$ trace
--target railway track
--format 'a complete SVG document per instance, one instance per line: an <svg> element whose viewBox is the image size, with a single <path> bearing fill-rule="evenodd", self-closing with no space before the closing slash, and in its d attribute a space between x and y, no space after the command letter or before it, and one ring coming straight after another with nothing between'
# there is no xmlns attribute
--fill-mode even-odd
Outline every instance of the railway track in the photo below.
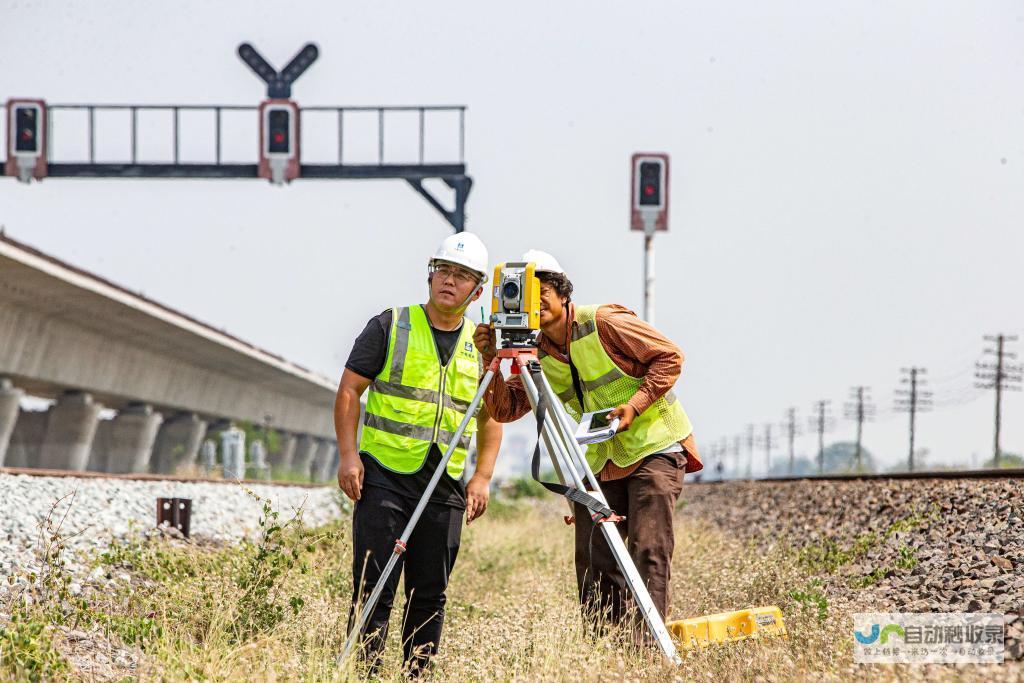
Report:
<svg viewBox="0 0 1024 683"><path fill-rule="evenodd" d="M834 481L884 480L934 479L941 480L982 479L1024 479L1024 468L1008 468L1006 469L945 470L913 472L844 474L835 474L816 476L796 476L725 479L695 479L687 483L714 484L737 482L789 482Z"/></svg>

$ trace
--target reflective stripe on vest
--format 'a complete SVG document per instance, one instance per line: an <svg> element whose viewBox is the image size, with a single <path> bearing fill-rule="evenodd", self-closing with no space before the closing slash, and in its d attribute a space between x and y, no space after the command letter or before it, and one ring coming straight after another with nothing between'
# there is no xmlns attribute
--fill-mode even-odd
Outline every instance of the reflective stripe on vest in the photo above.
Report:
<svg viewBox="0 0 1024 683"><path fill-rule="evenodd" d="M476 392L479 378L479 358L472 340L475 327L469 321L464 321L461 333L447 365L442 366L429 321L422 306L393 308L387 356L383 368L370 385L359 448L374 458L385 468L401 473L413 473L422 468L432 443L437 443L443 452L448 447ZM476 425L473 417L461 438L445 470L454 479L461 478Z"/></svg>
<svg viewBox="0 0 1024 683"><path fill-rule="evenodd" d="M596 323L596 315L599 305L576 306L573 324L570 334L571 344L570 349L571 359L579 374L585 409L580 404L575 391L569 366L549 355L540 358L540 363L547 379L569 413L578 421L583 413L616 407L629 401L643 382L642 378L630 377L617 366L601 344ZM691 423L673 391L669 391L634 419L629 429L602 443L589 446L587 450L587 460L594 472L598 472L610 460L620 467L626 467L687 437L692 431Z"/></svg>

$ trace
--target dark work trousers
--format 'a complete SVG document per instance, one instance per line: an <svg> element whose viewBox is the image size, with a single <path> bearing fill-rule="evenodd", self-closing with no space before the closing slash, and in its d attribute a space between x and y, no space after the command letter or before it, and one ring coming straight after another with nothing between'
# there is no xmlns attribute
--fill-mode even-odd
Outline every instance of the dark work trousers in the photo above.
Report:
<svg viewBox="0 0 1024 683"><path fill-rule="evenodd" d="M627 518L616 525L659 613L665 619L669 601L669 588L674 542L673 516L675 504L680 494L685 470L685 456L681 453L648 456L634 472L622 479L599 482L611 509ZM628 587L601 530L595 527L588 509L575 503L575 565L581 605L591 614L599 614L612 623L620 622L632 601Z"/></svg>
<svg viewBox="0 0 1024 683"><path fill-rule="evenodd" d="M427 504L407 544L407 550L398 561L363 632L365 656L374 669L379 666L386 640L389 618L400 576L403 570L406 600L402 637L405 663L413 673L422 672L438 649L444 620L445 590L460 547L463 509L442 504ZM417 502L386 489L367 485L353 511L353 604L365 602L394 551L395 544L409 520ZM355 618L350 610L349 631Z"/></svg>

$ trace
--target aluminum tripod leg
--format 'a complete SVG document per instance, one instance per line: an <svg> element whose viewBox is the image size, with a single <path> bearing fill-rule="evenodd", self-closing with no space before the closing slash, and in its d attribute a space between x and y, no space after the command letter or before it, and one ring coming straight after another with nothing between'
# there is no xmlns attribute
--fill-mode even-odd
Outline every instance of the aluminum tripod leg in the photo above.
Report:
<svg viewBox="0 0 1024 683"><path fill-rule="evenodd" d="M675 663L681 663L674 643L636 567L631 558L614 522L604 521L598 524L650 631L666 658ZM536 406L542 390L548 405L548 412L554 416L560 443L570 457L569 468L578 487L583 487L573 460L585 474L592 487L591 495L608 504L587 461L583 449L575 439L569 416L545 378L541 374L541 387L537 386L527 368L523 367L521 376L532 404Z"/></svg>
<svg viewBox="0 0 1024 683"><path fill-rule="evenodd" d="M566 485L567 481L572 485L578 486L575 482L577 476L569 458L560 447L557 437L551 424L545 422L543 429L543 438L551 461L560 484ZM568 523L575 514L575 509L571 500L566 499L569 510ZM566 475L569 470L573 470L573 475Z"/></svg>
<svg viewBox="0 0 1024 683"><path fill-rule="evenodd" d="M348 635L344 648L337 661L339 666L346 660L360 638L362 631L378 601L388 578L405 550L406 545L437 484L446 471L446 467L463 433L474 416L485 393L497 370L497 363L492 363L482 380L476 393L455 433L399 539L396 541L394 551L386 564L381 575L360 612Z"/></svg>

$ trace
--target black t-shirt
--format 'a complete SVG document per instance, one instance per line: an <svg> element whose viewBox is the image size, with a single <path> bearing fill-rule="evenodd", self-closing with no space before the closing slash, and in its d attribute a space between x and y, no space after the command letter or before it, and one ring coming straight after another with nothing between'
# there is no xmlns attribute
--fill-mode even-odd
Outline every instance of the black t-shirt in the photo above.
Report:
<svg viewBox="0 0 1024 683"><path fill-rule="evenodd" d="M384 467L367 452L360 453L364 469L364 486L375 486L393 491L408 498L418 500L421 496L444 454L436 444L432 444L423 465L419 471L409 474L396 473ZM355 341L345 367L359 375L371 379L380 374L386 360L392 321L392 310L388 309L370 320ZM429 501L465 509L466 498L464 477L456 480L445 474L440 479ZM441 363L446 365L453 354L462 331L461 327L451 332L431 328Z"/></svg>

